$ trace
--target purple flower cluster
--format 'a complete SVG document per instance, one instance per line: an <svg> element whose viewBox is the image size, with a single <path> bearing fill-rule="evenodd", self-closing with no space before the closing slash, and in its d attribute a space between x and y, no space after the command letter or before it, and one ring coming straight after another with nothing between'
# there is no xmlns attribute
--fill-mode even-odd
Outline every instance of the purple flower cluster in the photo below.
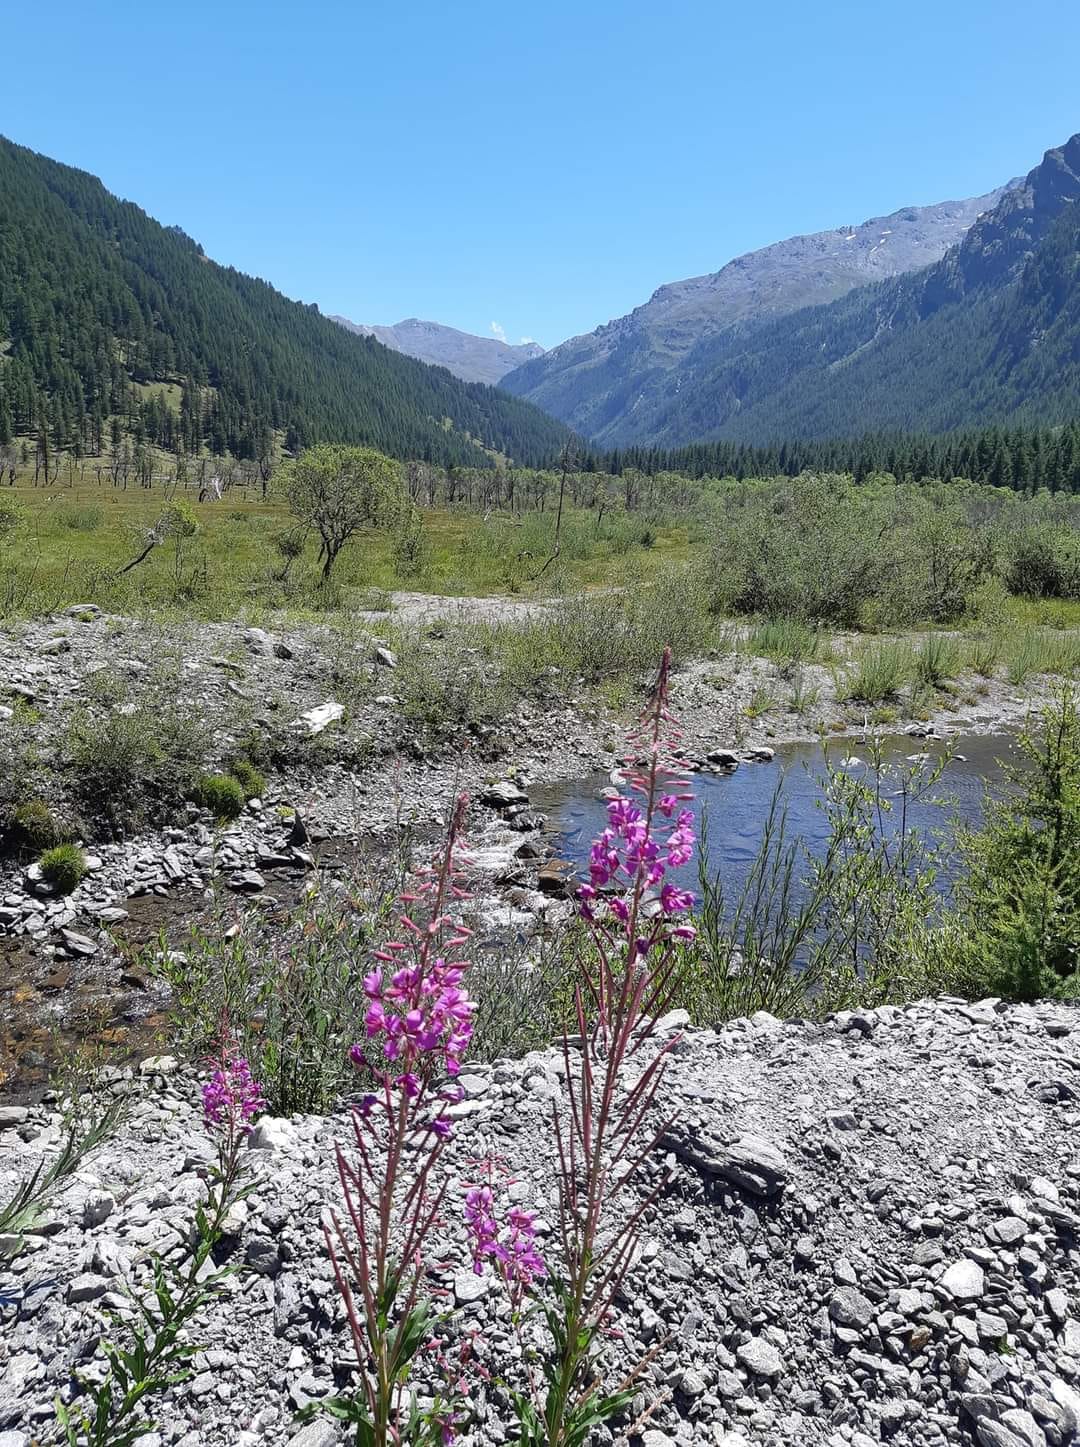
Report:
<svg viewBox="0 0 1080 1447"><path fill-rule="evenodd" d="M628 891L657 890L660 913L666 921L687 913L694 905L694 894L665 881L666 871L684 866L692 857L695 841L693 812L677 807L688 796L684 794L664 794L656 801L653 820L632 799L622 796L608 803L608 824L591 846L589 864L591 882L578 888L583 917L593 919L593 904L602 888L622 885ZM624 924L630 919L631 905L625 897L614 897L608 904L613 915ZM692 926L682 923L670 931L671 938L690 941L696 936ZM655 822L656 812L674 822L663 837Z"/></svg>
<svg viewBox="0 0 1080 1447"><path fill-rule="evenodd" d="M546 1276L546 1268L535 1240L535 1214L512 1206L507 1215L507 1226L501 1230L494 1213L494 1196L490 1185L471 1187L466 1195L465 1218L475 1273L482 1276L485 1260L492 1259L507 1282L527 1287L535 1280Z"/></svg>
<svg viewBox="0 0 1080 1447"><path fill-rule="evenodd" d="M227 1046L222 1050L210 1079L202 1086L202 1100L205 1126L208 1130L224 1124L234 1130L249 1131L256 1116L266 1108L267 1103L246 1059Z"/></svg>
<svg viewBox="0 0 1080 1447"><path fill-rule="evenodd" d="M476 1006L462 984L468 961L446 957L467 944L472 931L444 910L448 898L468 899L455 859L468 796L458 797L446 851L439 868L428 865L417 870L415 889L399 896L406 909L422 903L429 917L421 926L406 912L398 920L410 940L391 940L372 953L381 964L364 977L366 1041L353 1044L349 1056L360 1071L372 1069L371 1044L380 1050L390 1069L377 1070L384 1096L365 1095L359 1107L360 1118L367 1121L378 1104L391 1112L391 1090L399 1091L399 1103L410 1108L427 1100L430 1089L442 1075L457 1076L473 1034ZM451 1135L452 1123L441 1103L426 1126L440 1141ZM463 1095L459 1088L451 1086L438 1090L439 1102L459 1102Z"/></svg>
<svg viewBox="0 0 1080 1447"><path fill-rule="evenodd" d="M422 1056L441 1056L448 1075L456 1075L472 1035L475 1004L461 987L465 966L464 962L449 963L440 956L429 963L426 971L415 965L396 970L387 984L378 969L364 978L364 989L369 1002L366 1018L367 1038L383 1040L383 1053L388 1060L401 1062L407 1067L397 1083L414 1097L419 1093L419 1083L410 1067ZM405 947L392 944L386 950Z"/></svg>

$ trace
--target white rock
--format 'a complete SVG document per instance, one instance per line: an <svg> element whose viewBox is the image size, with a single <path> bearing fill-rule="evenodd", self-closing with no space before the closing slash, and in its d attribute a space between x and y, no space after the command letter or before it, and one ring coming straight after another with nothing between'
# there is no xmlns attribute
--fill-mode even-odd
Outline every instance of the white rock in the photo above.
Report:
<svg viewBox="0 0 1080 1447"><path fill-rule="evenodd" d="M339 721L344 715L344 706L334 701L328 701L323 704L315 707L300 715L298 722L306 726L309 734L313 736L323 731L332 723Z"/></svg>
<svg viewBox="0 0 1080 1447"><path fill-rule="evenodd" d="M153 1075L159 1075L166 1076L175 1073L178 1067L177 1058L170 1055L148 1056L140 1062L139 1073L144 1076Z"/></svg>
<svg viewBox="0 0 1080 1447"><path fill-rule="evenodd" d="M298 1140L296 1128L289 1119L269 1116L263 1116L257 1123L248 1138L248 1146L250 1150L287 1151L296 1147Z"/></svg>
<svg viewBox="0 0 1080 1447"><path fill-rule="evenodd" d="M984 1295L985 1283L983 1268L973 1261L968 1259L961 1259L948 1268L941 1279L940 1286L953 1300L960 1302L968 1302L980 1299Z"/></svg>
<svg viewBox="0 0 1080 1447"><path fill-rule="evenodd" d="M739 1364L755 1375L766 1377L774 1377L779 1375L783 1368L783 1361L777 1349L761 1337L754 1337L738 1347L736 1354Z"/></svg>

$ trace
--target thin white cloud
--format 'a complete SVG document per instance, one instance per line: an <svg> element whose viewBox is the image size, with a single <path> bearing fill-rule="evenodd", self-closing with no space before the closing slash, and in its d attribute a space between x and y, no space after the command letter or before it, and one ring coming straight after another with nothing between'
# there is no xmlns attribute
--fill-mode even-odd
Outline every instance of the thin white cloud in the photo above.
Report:
<svg viewBox="0 0 1080 1447"><path fill-rule="evenodd" d="M535 338L528 336L522 336L520 339L519 345L535 344Z"/></svg>
<svg viewBox="0 0 1080 1447"><path fill-rule="evenodd" d="M505 343L507 339L505 328L498 321L491 321L491 331L495 338Z"/></svg>

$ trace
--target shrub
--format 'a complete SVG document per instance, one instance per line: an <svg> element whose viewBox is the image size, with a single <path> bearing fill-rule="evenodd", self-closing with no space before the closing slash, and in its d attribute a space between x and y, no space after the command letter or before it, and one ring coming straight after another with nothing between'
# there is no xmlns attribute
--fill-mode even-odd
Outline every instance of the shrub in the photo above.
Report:
<svg viewBox="0 0 1080 1447"><path fill-rule="evenodd" d="M243 811L247 798L244 787L238 779L230 775L216 774L202 776L196 780L193 795L194 801L209 810L220 820L234 819Z"/></svg>
<svg viewBox="0 0 1080 1447"><path fill-rule="evenodd" d="M1019 526L1011 532L1005 582L1012 593L1037 597L1080 598L1080 551L1075 528L1068 523L1045 519Z"/></svg>
<svg viewBox="0 0 1080 1447"><path fill-rule="evenodd" d="M162 938L150 956L150 969L170 988L170 1040L178 1052L197 1060L211 1050L223 1017L232 1023L239 1049L247 1055L262 1082L273 1114L329 1110L356 1078L348 1057L349 1046L363 1035L367 1006L362 980L371 967L370 952L383 928L401 873L400 859L394 854L351 878L343 896L330 898L317 893L304 899L284 922L269 929L254 911L245 915L237 932L227 935L224 928L192 928L181 950L171 950Z"/></svg>
<svg viewBox="0 0 1080 1447"><path fill-rule="evenodd" d="M698 1024L711 1026L764 1009L779 1016L818 1015L861 1004L906 1003L923 996L964 990L967 977L958 963L934 883L944 848L910 823L910 802L934 797L945 762L888 763L879 744L871 744L867 770L856 775L827 763L819 798L828 833L820 849L813 851L789 827L780 784L764 821L762 839L743 886L733 895L724 874L711 875L706 827L698 857L701 897L697 938L690 946L679 1001Z"/></svg>
<svg viewBox="0 0 1080 1447"><path fill-rule="evenodd" d="M12 816L11 832L20 846L37 853L63 843L70 838L70 832L57 818L48 804L43 799L36 798L25 801L16 807Z"/></svg>
<svg viewBox="0 0 1080 1447"><path fill-rule="evenodd" d="M988 800L984 829L960 831L956 843L964 867L957 889L957 910L965 956L972 970L984 977L986 992L1030 1001L1046 994L1076 993L1080 931L1080 719L1074 694L1066 688L1056 703L1045 711L1039 733L1024 731L1018 742L1027 767L1008 767L1005 797Z"/></svg>
<svg viewBox="0 0 1080 1447"><path fill-rule="evenodd" d="M233 760L228 767L228 773L241 787L244 792L245 800L261 797L265 791L266 782L263 776L255 766L246 758L241 757Z"/></svg>
<svg viewBox="0 0 1080 1447"><path fill-rule="evenodd" d="M189 793L194 778L207 750L209 726L201 712L177 704L176 678L166 672L151 679L137 696L131 697L125 687L102 703L89 701L74 710L62 744L63 761L71 776L73 792L91 814L118 833L143 824L149 816L168 815Z"/></svg>
<svg viewBox="0 0 1080 1447"><path fill-rule="evenodd" d="M87 864L84 850L73 844L61 844L44 852L38 862L42 877L62 893L67 894L73 891L87 872Z"/></svg>

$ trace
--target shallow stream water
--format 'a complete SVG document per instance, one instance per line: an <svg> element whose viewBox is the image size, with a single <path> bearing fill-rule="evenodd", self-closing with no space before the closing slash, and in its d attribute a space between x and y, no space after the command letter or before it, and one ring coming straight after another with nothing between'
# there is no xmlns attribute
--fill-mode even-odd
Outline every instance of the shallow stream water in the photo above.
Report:
<svg viewBox="0 0 1080 1447"><path fill-rule="evenodd" d="M799 839L808 851L819 855L828 840L829 824L821 804L827 757L834 767L844 764L856 777L871 777L868 748L851 739L780 746L772 763L742 762L733 773L690 775L695 811L708 820L708 872L722 877L727 898L736 898L757 857L775 791L779 788L789 840ZM924 796L908 799L907 822L924 837L941 836L944 845L943 872L948 875L948 842L956 823L979 824L987 790L1001 784L1001 763L1018 761L1014 737L1005 735L963 736L951 742L955 752L935 785ZM606 802L599 792L612 781L603 774L536 794L535 801L549 817L560 855L585 872L590 842L606 824ZM893 796L913 754L940 757L948 746L941 740L896 736L882 741L886 768L882 778L882 795ZM697 858L681 872L681 881L692 886L698 875ZM901 802L895 797L886 828L896 829Z"/></svg>

